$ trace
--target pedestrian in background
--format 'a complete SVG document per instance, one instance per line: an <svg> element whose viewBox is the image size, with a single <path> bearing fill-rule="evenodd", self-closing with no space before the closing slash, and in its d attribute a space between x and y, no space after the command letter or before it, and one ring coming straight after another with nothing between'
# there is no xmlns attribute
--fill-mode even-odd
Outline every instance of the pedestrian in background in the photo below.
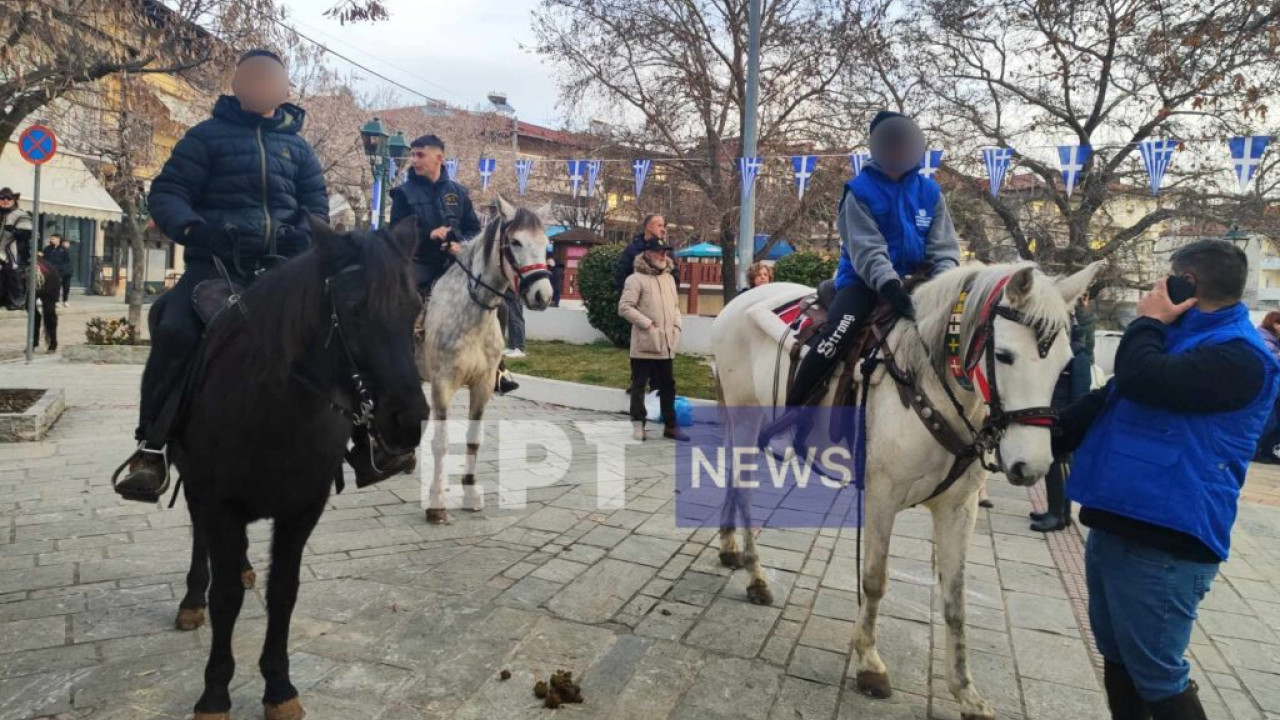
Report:
<svg viewBox="0 0 1280 720"><path fill-rule="evenodd" d="M58 273L61 279L61 303L63 307L67 307L73 270L70 241L55 233L50 235L49 244L42 253L46 260Z"/></svg>
<svg viewBox="0 0 1280 720"><path fill-rule="evenodd" d="M747 273L748 289L753 288L773 282L773 272L770 266L761 261L755 263L750 266Z"/></svg>
<svg viewBox="0 0 1280 720"><path fill-rule="evenodd" d="M645 422L647 415L645 404L646 385L658 391L665 438L687 441L688 437L676 424L675 399L674 359L679 346L682 324L679 302L678 287L672 275L673 262L670 257L670 247L662 238L652 237L645 242L642 252L633 261L634 272L625 280L618 308L619 315L631 323L630 350L631 365L630 410L635 440L646 440Z"/></svg>
<svg viewBox="0 0 1280 720"><path fill-rule="evenodd" d="M559 307L564 281L564 268L552 257L548 257L548 264L551 274L551 279L553 286L553 296L551 304L552 307Z"/></svg>
<svg viewBox="0 0 1280 720"><path fill-rule="evenodd" d="M1137 305L1138 318L1129 325L1116 352L1115 375L1106 387L1061 411L1053 443L1055 458L1076 451L1067 487L1070 497L1081 505L1080 522L1089 527L1085 561L1091 627L1104 664L1104 682L1112 719L1202 720L1206 717L1185 656L1200 605L1228 554L1239 498L1251 456L1280 388L1280 366L1251 323L1247 307L1241 302L1250 268L1244 251L1225 239L1192 242L1172 254L1170 278L1160 281ZM1192 297L1176 305L1170 298L1169 284L1191 288Z"/></svg>
<svg viewBox="0 0 1280 720"><path fill-rule="evenodd" d="M1258 444L1254 459L1256 461L1271 464L1280 464L1280 458L1274 450L1280 445L1280 401L1273 408ZM1280 311L1271 311L1264 318L1258 327L1259 333L1264 343L1273 356L1280 362Z"/></svg>
<svg viewBox="0 0 1280 720"><path fill-rule="evenodd" d="M1073 356L1061 373L1054 388L1051 405L1054 409L1060 411L1083 398L1090 392L1090 383L1092 362L1085 344L1085 328L1075 317L1070 328L1070 345ZM1063 530L1072 523L1071 504L1065 493L1065 481L1070 472L1070 454L1056 457L1045 478L1046 512L1031 512L1032 523L1030 529L1037 532L1051 532Z"/></svg>
<svg viewBox="0 0 1280 720"><path fill-rule="evenodd" d="M657 239L667 246L667 230L664 216L657 214L650 214L643 217L641 230L627 245L620 256L615 269L615 284L620 293L626 280L634 270L636 258L643 253L647 243L653 239ZM678 268L673 264L670 272L678 289L680 283Z"/></svg>

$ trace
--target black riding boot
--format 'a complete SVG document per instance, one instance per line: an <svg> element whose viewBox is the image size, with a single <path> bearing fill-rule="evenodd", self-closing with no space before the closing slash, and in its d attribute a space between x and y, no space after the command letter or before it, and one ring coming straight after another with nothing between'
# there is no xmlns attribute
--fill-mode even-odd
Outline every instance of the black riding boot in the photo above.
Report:
<svg viewBox="0 0 1280 720"><path fill-rule="evenodd" d="M795 443L798 452L809 429L800 421L810 400L825 382L835 367L839 359L838 348L833 348L829 357L818 350L822 343L821 336L815 336L809 347L809 351L800 359L792 387L786 399L787 409L781 415L765 425L759 434L758 441L760 447L767 447L774 437L799 423L795 435ZM858 327L853 327L850 335L856 334Z"/></svg>
<svg viewBox="0 0 1280 720"><path fill-rule="evenodd" d="M1066 467L1061 463L1055 463L1051 468L1048 475L1045 479L1045 485L1047 500L1047 511L1043 514L1032 514L1035 521L1031 524L1030 529L1037 532L1052 532L1064 529L1071 524L1070 509L1070 502L1065 493L1065 479Z"/></svg>
<svg viewBox="0 0 1280 720"><path fill-rule="evenodd" d="M371 438L367 430L362 427L356 427L353 432L351 448L347 452L345 458L355 471L357 488L362 488L382 481L397 474L410 474L416 466L416 451L411 451L398 455L389 453Z"/></svg>
<svg viewBox="0 0 1280 720"><path fill-rule="evenodd" d="M1150 720L1151 714L1146 704L1139 695L1131 677L1123 664L1106 661L1104 665L1104 685L1112 720Z"/></svg>
<svg viewBox="0 0 1280 720"><path fill-rule="evenodd" d="M1173 697L1158 701L1149 703L1150 717L1154 720L1207 720L1206 714L1198 697L1198 688L1192 681L1183 692Z"/></svg>
<svg viewBox="0 0 1280 720"><path fill-rule="evenodd" d="M495 390L496 394L500 395L504 395L519 388L519 384L512 378L510 373L505 366L505 360L501 360L499 365L496 379Z"/></svg>

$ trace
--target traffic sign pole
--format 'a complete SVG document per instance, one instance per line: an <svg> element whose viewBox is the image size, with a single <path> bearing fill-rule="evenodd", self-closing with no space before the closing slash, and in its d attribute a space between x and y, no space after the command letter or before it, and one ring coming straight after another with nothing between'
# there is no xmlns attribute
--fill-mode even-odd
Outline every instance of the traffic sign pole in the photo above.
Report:
<svg viewBox="0 0 1280 720"><path fill-rule="evenodd" d="M32 361L34 350L34 337L36 325L36 285L39 277L38 252L40 247L42 223L40 217L41 164L37 164L34 168L33 211L33 230L31 235L30 244L28 287L28 295L27 332L25 357L27 365Z"/></svg>

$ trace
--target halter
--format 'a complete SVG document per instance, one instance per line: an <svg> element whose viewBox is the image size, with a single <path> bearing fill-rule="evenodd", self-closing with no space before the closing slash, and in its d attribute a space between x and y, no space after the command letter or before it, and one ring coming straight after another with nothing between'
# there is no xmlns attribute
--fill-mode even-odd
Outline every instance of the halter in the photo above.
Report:
<svg viewBox="0 0 1280 720"><path fill-rule="evenodd" d="M1010 425L1022 425L1049 428L1055 424L1058 413L1051 407L1045 406L1006 410L1001 399L997 380L994 324L997 317L1001 317L1033 330L1037 337L1037 351L1042 359L1046 357L1059 333L1049 333L1039 324L1031 321L1024 313L1000 303L1012 274L999 280L982 308L975 333L963 357L959 354L961 322L969 295L968 287L961 292L949 318L945 340L947 369L955 383L968 391L978 390L989 411L980 429L974 427L945 379L941 383L954 408L974 437L973 446L983 458L984 467L996 473L1000 465L985 462L985 453L991 450L998 452L999 442ZM985 358L985 368L978 363Z"/></svg>
<svg viewBox="0 0 1280 720"><path fill-rule="evenodd" d="M496 310L502 302L515 299L520 286L524 283L552 278L545 262L520 266L513 250L508 232L513 222L499 221L498 233L499 237L499 268L504 278L508 279L512 287L505 290L500 290L487 283L481 276L472 272L470 268L451 255L452 261L459 266L468 278L468 292L471 300L485 310ZM491 305L480 298L477 292L478 288L483 288L496 296L499 301ZM508 264L512 270L512 274L508 277L507 272Z"/></svg>

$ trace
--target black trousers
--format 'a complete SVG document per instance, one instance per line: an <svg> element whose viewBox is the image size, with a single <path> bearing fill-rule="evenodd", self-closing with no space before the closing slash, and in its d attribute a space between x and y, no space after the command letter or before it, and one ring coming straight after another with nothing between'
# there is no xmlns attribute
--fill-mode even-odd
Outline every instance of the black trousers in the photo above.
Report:
<svg viewBox="0 0 1280 720"><path fill-rule="evenodd" d="M196 312L192 300L193 291L200 282L220 277L214 265L205 263L190 263L175 285L154 302L148 316L151 341L151 350L142 376L140 414L136 438L155 450L163 447L167 442L191 362L197 352L204 330L204 324ZM235 282L243 287L248 284L246 279L237 278Z"/></svg>
<svg viewBox="0 0 1280 720"><path fill-rule="evenodd" d="M68 302L71 285L72 273L61 274L61 299L63 303Z"/></svg>
<svg viewBox="0 0 1280 720"><path fill-rule="evenodd" d="M420 295L425 298L430 295L434 284L444 273L448 269L448 265L432 265L415 262L413 268L414 280Z"/></svg>
<svg viewBox="0 0 1280 720"><path fill-rule="evenodd" d="M828 319L810 341L811 349L802 359L796 373L795 381L787 400L787 406L797 406L803 404L818 385L847 353L863 322L873 312L879 295L867 286L859 284L845 287L838 291L828 310Z"/></svg>
<svg viewBox="0 0 1280 720"><path fill-rule="evenodd" d="M674 359L651 359L631 358L630 416L633 421L644 421L647 415L645 404L646 385L659 393L660 408L665 424L675 425L675 399L676 391L674 375Z"/></svg>

